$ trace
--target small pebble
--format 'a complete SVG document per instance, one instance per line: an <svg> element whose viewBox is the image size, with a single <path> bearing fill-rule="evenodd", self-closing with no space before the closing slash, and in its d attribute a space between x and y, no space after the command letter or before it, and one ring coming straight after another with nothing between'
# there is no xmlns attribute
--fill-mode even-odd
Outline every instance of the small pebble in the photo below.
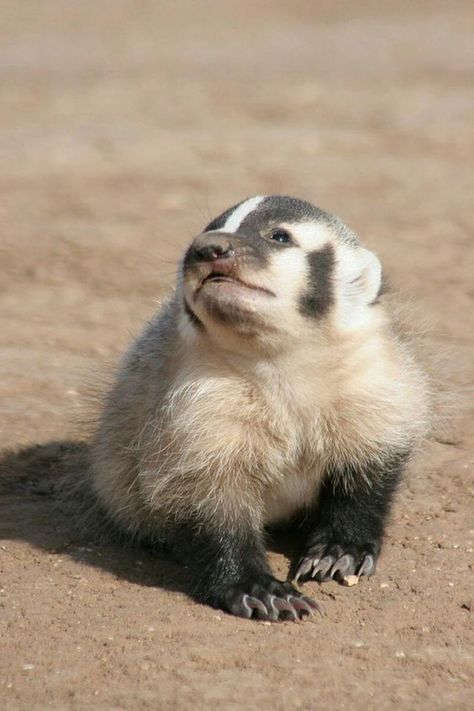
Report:
<svg viewBox="0 0 474 711"><path fill-rule="evenodd" d="M448 503L444 504L443 509L445 512L457 512L457 508L456 505L451 502L446 502Z"/></svg>
<svg viewBox="0 0 474 711"><path fill-rule="evenodd" d="M344 577L342 582L344 586L353 586L359 583L359 579L357 575L349 575Z"/></svg>

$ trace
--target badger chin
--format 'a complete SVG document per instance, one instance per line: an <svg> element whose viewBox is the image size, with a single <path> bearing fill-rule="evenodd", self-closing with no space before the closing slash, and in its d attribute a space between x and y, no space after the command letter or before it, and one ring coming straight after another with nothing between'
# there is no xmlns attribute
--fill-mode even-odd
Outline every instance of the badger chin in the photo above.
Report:
<svg viewBox="0 0 474 711"><path fill-rule="evenodd" d="M198 298L201 307L206 313L212 319L231 326L248 329L253 324L256 326L261 323L261 317L259 316L258 307L254 299L246 295L242 297L240 288L218 289L207 287L201 290Z"/></svg>
<svg viewBox="0 0 474 711"><path fill-rule="evenodd" d="M211 328L213 322L221 326L227 326L240 335L248 337L272 330L265 315L265 302L272 296L263 289L251 287L234 280L210 280L199 287L191 299L185 297L185 310L193 322L198 322L205 328L207 324Z"/></svg>

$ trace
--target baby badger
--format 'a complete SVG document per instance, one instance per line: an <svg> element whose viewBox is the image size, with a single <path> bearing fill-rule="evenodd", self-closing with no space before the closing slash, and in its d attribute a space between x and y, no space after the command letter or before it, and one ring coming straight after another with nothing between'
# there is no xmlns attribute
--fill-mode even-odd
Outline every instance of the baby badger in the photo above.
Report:
<svg viewBox="0 0 474 711"><path fill-rule="evenodd" d="M428 401L425 379L407 346L395 335L383 304L381 263L339 219L303 201L283 196L255 197L243 201L216 218L193 240L180 263L176 288L123 358L113 389L107 396L93 446L93 486L103 506L116 523L127 531L165 549L184 564L191 579L195 598L243 617L271 620L303 618L319 606L289 583L276 580L269 567L263 543L265 526L291 521L298 513L306 522L306 537L296 569L295 580L340 581L347 575L371 575L375 570L390 504L404 465L427 427Z"/></svg>

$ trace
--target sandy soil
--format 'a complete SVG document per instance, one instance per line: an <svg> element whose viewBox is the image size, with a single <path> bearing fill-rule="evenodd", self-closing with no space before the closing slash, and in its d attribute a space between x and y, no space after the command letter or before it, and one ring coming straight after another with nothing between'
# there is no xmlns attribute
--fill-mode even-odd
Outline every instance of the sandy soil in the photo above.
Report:
<svg viewBox="0 0 474 711"><path fill-rule="evenodd" d="M173 280L176 256L210 216L251 193L285 192L306 198L341 215L381 255L391 280L415 299L444 331L443 339L468 366L474 350L471 213L468 173L473 141L470 29L474 15L467 2L258 2L169 2L24 0L3 3L0 30L0 148L1 380L0 428L2 449L72 438L86 379L105 362L113 361ZM146 551L94 544L72 532L68 516L55 513L47 488L2 497L0 529L0 695L4 709L367 709L437 710L473 708L473 664L474 436L468 406L454 444L431 442L420 456L397 501L378 574L354 587L308 584L307 591L323 604L327 616L304 623L275 625L240 620L196 604L186 596L186 577L175 565ZM65 444L4 457L1 470L15 477L26 471L44 472L45 481L82 455ZM272 551L271 563L279 576L287 574L287 555Z"/></svg>

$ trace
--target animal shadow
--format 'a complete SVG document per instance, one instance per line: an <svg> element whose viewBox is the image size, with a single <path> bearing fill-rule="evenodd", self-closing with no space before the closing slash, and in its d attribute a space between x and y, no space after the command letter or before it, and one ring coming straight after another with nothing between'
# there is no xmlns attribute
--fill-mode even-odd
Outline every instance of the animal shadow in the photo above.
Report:
<svg viewBox="0 0 474 711"><path fill-rule="evenodd" d="M190 592L185 570L162 553L145 546L136 544L119 533L98 507L88 487L88 473L90 465L90 451L87 442L60 440L0 453L0 538L7 540L23 540L48 553L60 553L83 563L112 572L118 579L125 579L136 584L163 588L186 593ZM137 557L141 563L137 567Z"/></svg>
<svg viewBox="0 0 474 711"><path fill-rule="evenodd" d="M7 540L22 540L50 554L59 553L91 566L112 572L117 578L145 586L159 587L191 595L191 585L184 567L175 562L164 552L143 544L135 543L117 530L97 505L88 485L90 466L90 448L86 441L58 440L0 453L0 538ZM294 530L276 529L268 532L266 540L267 548L294 560L301 542ZM138 556L141 563L137 567Z"/></svg>

